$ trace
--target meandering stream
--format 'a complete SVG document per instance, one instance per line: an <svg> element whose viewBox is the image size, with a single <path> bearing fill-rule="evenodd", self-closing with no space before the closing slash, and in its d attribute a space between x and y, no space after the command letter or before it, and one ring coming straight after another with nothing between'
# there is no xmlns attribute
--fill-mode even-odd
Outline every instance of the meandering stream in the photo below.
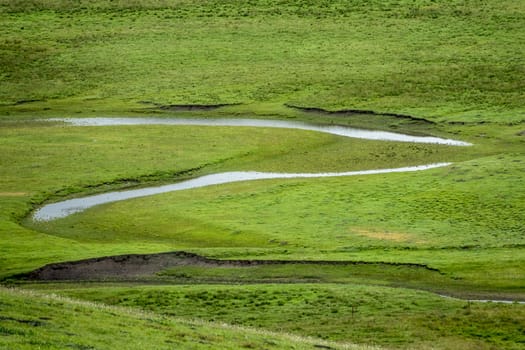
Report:
<svg viewBox="0 0 525 350"><path fill-rule="evenodd" d="M278 173L247 171L249 172L228 172L208 175L173 184L123 191L118 191L62 201L46 205L33 213L34 220L41 221L48 221L65 217L74 213L80 212L97 205L135 198L176 191L235 182L268 179L307 178L366 175L387 173L421 171L434 168L447 166L452 163L437 163L424 165L397 168L328 173ZM191 125L214 126L237 126L260 127L289 128L322 132L341 136L374 140L381 140L423 143L432 143L459 146L468 146L472 144L461 141L434 137L414 136L378 131L363 130L340 126L320 126L297 122L266 120L238 119L191 119L175 118L171 119L155 118L69 118L60 119L56 118L51 120L64 122L76 126L105 126L128 125ZM467 300L471 302L514 303L525 304L525 301L499 300ZM455 298L444 295L439 295L445 298Z"/></svg>
<svg viewBox="0 0 525 350"><path fill-rule="evenodd" d="M471 144L463 141L427 136L415 136L383 131L367 130L335 125L317 125L295 121L270 120L248 119L226 119L190 118L155 118L61 118L47 119L53 121L59 121L78 126L106 126L129 125L184 125L207 126L257 127L280 128L316 131L340 136L363 139L407 142L440 144L458 146L470 146Z"/></svg>
<svg viewBox="0 0 525 350"><path fill-rule="evenodd" d="M235 182L268 179L306 178L348 176L417 171L446 166L451 163L437 163L410 167L329 173L277 173L249 171L245 172L228 172L208 175L193 179L172 184L124 191L118 191L62 201L46 205L36 211L33 215L33 219L39 221L48 221L65 217L74 213L80 212L97 205L158 194L201 187ZM236 126L289 128L322 132L347 137L376 140L441 144L459 146L467 146L471 144L461 141L432 137L407 135L389 132L364 130L341 126L321 126L298 122L271 120L243 119L212 119L152 118L66 118L50 120L64 122L76 126L104 126L127 125L190 125L213 126Z"/></svg>
<svg viewBox="0 0 525 350"><path fill-rule="evenodd" d="M191 189L208 186L235 182L268 179L302 178L349 176L401 172L406 172L424 170L448 165L451 163L439 163L419 166L399 168L344 172L338 173L281 173L259 172L227 172L208 175L189 180L167 185L130 190L113 192L73 199L46 205L35 212L33 218L38 221L48 221L65 217L74 213L80 212L97 205L141 197L182 190Z"/></svg>

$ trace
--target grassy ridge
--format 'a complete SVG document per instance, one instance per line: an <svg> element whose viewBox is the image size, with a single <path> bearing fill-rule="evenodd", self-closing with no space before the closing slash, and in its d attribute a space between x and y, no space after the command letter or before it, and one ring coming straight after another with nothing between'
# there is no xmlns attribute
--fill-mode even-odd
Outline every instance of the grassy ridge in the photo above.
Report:
<svg viewBox="0 0 525 350"><path fill-rule="evenodd" d="M277 330L329 339L353 339L360 343L376 344L391 347L427 349L491 349L495 348L520 349L525 341L522 330L525 317L525 305L476 304L450 299L446 299L427 293L393 288L347 285L319 284L273 285L202 285L122 287L114 285L107 287L99 285L68 285L60 284L50 287L60 294L116 305L137 307L172 316L188 315L205 319Z"/></svg>
<svg viewBox="0 0 525 350"><path fill-rule="evenodd" d="M111 307L104 305L79 301L53 295L0 288L0 302L2 306L2 314L0 318L0 349L49 349L82 348L113 349L117 348L136 349L214 349L264 348L275 349L313 349L323 346L340 349L375 349L371 347L364 347L332 343L321 340L304 338L283 334L258 331L251 329L231 326L217 323L192 321L124 308Z"/></svg>
<svg viewBox="0 0 525 350"><path fill-rule="evenodd" d="M524 35L523 23L525 10L519 1L376 1L338 1L334 2L294 1L284 4L280 1L244 2L240 1L172 2L153 1L125 3L49 1L16 2L4 0L1 7L3 24L0 63L2 113L56 113L144 110L138 101L151 101L163 104L184 103L249 103L252 111L287 102L330 109L351 108L404 113L440 120L519 122L524 120L523 97L523 45L519 45ZM20 102L32 100L41 101L29 104Z"/></svg>

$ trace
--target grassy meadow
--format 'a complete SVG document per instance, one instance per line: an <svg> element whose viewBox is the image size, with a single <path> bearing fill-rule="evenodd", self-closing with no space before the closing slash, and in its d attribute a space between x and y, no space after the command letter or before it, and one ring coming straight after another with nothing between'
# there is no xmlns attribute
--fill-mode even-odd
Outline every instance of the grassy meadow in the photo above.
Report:
<svg viewBox="0 0 525 350"><path fill-rule="evenodd" d="M62 295L91 300L99 303L144 309L160 314L174 317L187 316L289 333L302 334L317 338L344 341L350 338L359 343L370 344L387 344L393 347L426 349L443 348L486 349L494 348L521 349L524 339L522 326L525 321L525 305L509 305L475 304L457 300L447 299L428 293L395 288L348 285L326 283L322 284L294 284L284 287L280 284L224 285L201 285L125 287L93 285L53 285L51 289Z"/></svg>
<svg viewBox="0 0 525 350"><path fill-rule="evenodd" d="M129 308L120 308L89 302L74 300L60 296L2 288L0 292L2 303L2 310L0 331L2 335L2 348L11 349L61 349L68 348L83 349L87 348L106 349L122 348L131 349L214 349L264 348L285 349L315 349L321 347L329 347L335 349L370 350L379 349L375 347L331 342L311 338L294 336L283 333L264 331L246 327L232 326L217 322L206 322L156 314Z"/></svg>
<svg viewBox="0 0 525 350"><path fill-rule="evenodd" d="M5 287L0 287L0 349L118 348L273 349L343 348L358 349L525 349L525 304L479 303L467 299L525 300L525 67L525 4L520 0L282 1L273 0L241 1L138 0L134 1L0 0L0 278ZM96 193L170 183L219 172L243 170L317 173L400 167L451 161L451 166L418 172L345 177L250 181L207 187L106 204L52 222L33 222L30 214L42 204ZM22 280L20 276L45 264L124 254L144 254L182 250L217 259L307 261L307 263L237 267L178 266L136 280L38 282ZM309 131L247 127L143 126L73 127L47 117L128 116L285 119L445 137L473 143L467 147L351 139ZM320 264L315 261L357 261L355 265Z"/></svg>
<svg viewBox="0 0 525 350"><path fill-rule="evenodd" d="M51 113L127 112L145 101L163 104L196 104L241 103L251 112L276 109L283 103L334 110L348 108L402 113L439 120L482 121L500 117L509 122L520 122L524 117L523 98L523 6L520 0L492 1L378 1L288 1L264 0L251 2L235 1L168 1L156 0L134 1L26 1L2 0L1 88L0 99L6 112L30 112L47 110Z"/></svg>

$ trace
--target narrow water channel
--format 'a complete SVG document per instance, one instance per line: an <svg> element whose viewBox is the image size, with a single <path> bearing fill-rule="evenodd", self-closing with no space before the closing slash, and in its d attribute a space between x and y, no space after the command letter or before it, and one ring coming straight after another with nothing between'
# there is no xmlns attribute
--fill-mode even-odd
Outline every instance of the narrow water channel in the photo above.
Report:
<svg viewBox="0 0 525 350"><path fill-rule="evenodd" d="M424 170L448 165L451 163L439 163L435 164L389 169L383 169L345 172L335 173L281 173L259 172L227 172L208 175L189 180L167 185L123 191L117 191L63 201L46 205L36 211L33 215L33 219L39 221L48 221L65 217L74 213L80 212L97 205L141 197L208 186L243 181L270 179L303 178L310 178L363 175L400 172L407 172Z"/></svg>
<svg viewBox="0 0 525 350"><path fill-rule="evenodd" d="M129 125L181 125L214 126L251 127L286 128L287 129L295 129L315 131L347 137L363 139L407 142L440 144L458 146L470 146L471 144L463 141L427 136L415 136L383 131L367 130L335 125L317 125L294 121L270 120L248 119L218 119L196 118L55 118L48 120L60 121L77 126L106 126Z"/></svg>
<svg viewBox="0 0 525 350"><path fill-rule="evenodd" d="M451 163L438 163L417 166L396 168L330 173L275 173L250 171L244 172L228 172L208 175L193 179L172 184L124 191L118 191L62 201L46 205L34 212L33 219L37 221L48 221L65 217L74 213L80 212L97 205L158 194L207 186L236 182L268 179L309 178L345 176L366 175L386 173L420 171L449 165ZM471 144L461 141L434 137L416 136L380 131L363 130L341 126L321 126L298 122L271 120L243 119L201 119L165 118L67 118L59 119L55 118L50 120L63 122L76 126L105 126L128 125L186 125L262 127L285 128L316 131L347 137L364 139L422 143L430 143L460 146L467 146Z"/></svg>

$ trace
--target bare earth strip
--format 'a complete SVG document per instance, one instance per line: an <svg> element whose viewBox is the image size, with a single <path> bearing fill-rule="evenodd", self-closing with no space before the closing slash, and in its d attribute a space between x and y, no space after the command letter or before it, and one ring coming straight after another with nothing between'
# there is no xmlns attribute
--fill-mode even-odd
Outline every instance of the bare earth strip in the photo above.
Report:
<svg viewBox="0 0 525 350"><path fill-rule="evenodd" d="M24 192L0 192L0 196L3 197L19 197L28 195L28 193Z"/></svg>

